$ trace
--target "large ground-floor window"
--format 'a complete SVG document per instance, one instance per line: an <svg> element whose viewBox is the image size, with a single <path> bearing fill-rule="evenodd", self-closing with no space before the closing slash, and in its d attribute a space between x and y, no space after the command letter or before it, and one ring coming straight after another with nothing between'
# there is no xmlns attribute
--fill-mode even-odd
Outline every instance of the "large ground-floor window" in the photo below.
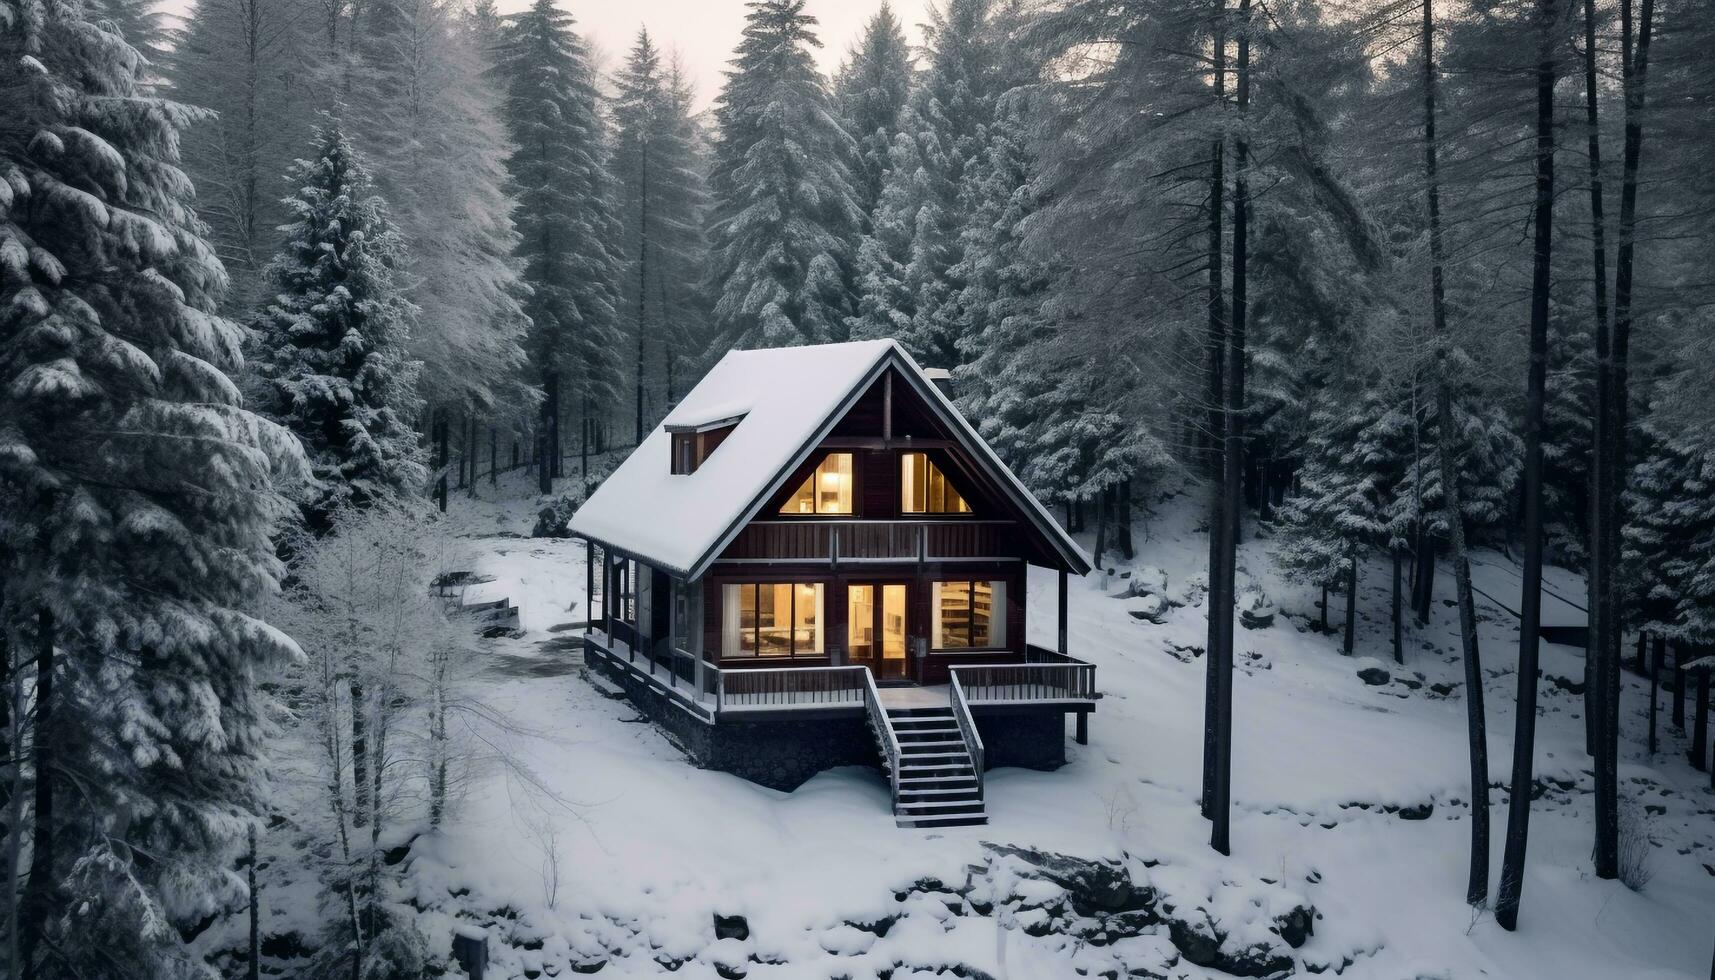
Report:
<svg viewBox="0 0 1715 980"><path fill-rule="evenodd" d="M1006 647L1005 581L1001 580L977 580L973 581L934 581L931 606L933 645L935 649L996 649Z"/></svg>
<svg viewBox="0 0 1715 980"><path fill-rule="evenodd" d="M789 659L825 656L825 587L823 583L742 583L724 585L721 656L725 658L766 658Z"/></svg>

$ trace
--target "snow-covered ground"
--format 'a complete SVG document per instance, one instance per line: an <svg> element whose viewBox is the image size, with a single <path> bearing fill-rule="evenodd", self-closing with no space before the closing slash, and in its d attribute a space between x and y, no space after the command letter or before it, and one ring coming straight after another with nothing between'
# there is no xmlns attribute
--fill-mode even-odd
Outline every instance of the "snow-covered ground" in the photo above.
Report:
<svg viewBox="0 0 1715 980"><path fill-rule="evenodd" d="M661 731L582 675L563 624L585 618L583 549L569 541L522 538L534 516L528 503L456 501L479 570L497 578L487 589L520 605L524 637L492 641L479 694L515 726L506 743L525 771L496 766L469 786L448 828L413 845L408 882L437 946L461 923L488 927L499 976L562 976L601 965L600 975L795 978L928 975L941 967L1016 979L1087 975L1216 976L1180 958L1161 927L1111 945L1081 941L1041 923L1051 884L1016 880L985 842L1119 861L1159 895L1205 908L1237 939L1263 930L1280 906L1306 901L1318 911L1314 935L1292 954L1294 969L1359 977L1703 977L1715 927L1715 795L1684 760L1684 740L1665 724L1662 750L1652 761L1642 748L1648 688L1628 672L1623 700L1622 791L1647 808L1651 877L1640 893L1592 874L1588 762L1581 749L1580 699L1552 679L1581 677L1579 650L1545 647L1537 755L1542 794L1534 805L1520 929L1510 934L1463 903L1469 830L1465 714L1450 575L1441 574L1431 627L1408 632L1404 668L1391 663L1387 566L1372 564L1360 589L1359 658L1341 657L1338 638L1314 630L1316 594L1284 584L1254 536L1240 554L1241 578L1260 586L1281 611L1270 628L1238 630L1241 670L1235 681L1233 856L1211 852L1195 798L1200 777L1204 613L1195 583L1207 559L1192 498L1177 496L1139 524L1135 563L1073 585L1070 651L1095 663L1104 699L1092 719L1088 747L1068 743L1069 765L1054 773L999 769L987 779L988 826L927 831L895 828L884 777L869 769L832 770L785 794L692 766ZM1516 621L1497 604L1517 609L1517 567L1503 554L1482 552L1477 568L1489 728L1493 873L1500 869L1513 715ZM1195 599L1154 624L1129 615L1137 601L1109 598L1131 581L1165 575L1168 597ZM1575 624L1582 587L1576 574L1551 568L1549 622ZM1029 594L1032 639L1051 645L1055 626L1052 576L1041 572ZM717 938L714 916L744 916L749 936ZM1391 681L1373 686L1356 675L1367 666L1390 671Z"/></svg>

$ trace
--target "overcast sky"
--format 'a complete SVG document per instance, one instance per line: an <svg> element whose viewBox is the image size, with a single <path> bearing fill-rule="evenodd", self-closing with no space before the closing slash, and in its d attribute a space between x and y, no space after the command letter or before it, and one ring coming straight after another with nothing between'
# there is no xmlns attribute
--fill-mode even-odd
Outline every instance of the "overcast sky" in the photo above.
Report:
<svg viewBox="0 0 1715 980"><path fill-rule="evenodd" d="M559 0L559 6L573 14L579 30L604 60L604 67L611 70L628 50L639 27L647 27L659 47L677 50L697 87L699 108L708 106L717 95L723 79L723 71L741 35L746 8L744 0ZM825 73L832 74L863 25L881 5L881 0L809 0L807 10L820 20L816 29L823 45L816 55ZM914 45L921 43L920 25L931 0L891 0L896 14L906 27L908 40ZM178 16L190 8L195 0L163 0L163 9ZM497 0L503 13L527 7L531 0Z"/></svg>

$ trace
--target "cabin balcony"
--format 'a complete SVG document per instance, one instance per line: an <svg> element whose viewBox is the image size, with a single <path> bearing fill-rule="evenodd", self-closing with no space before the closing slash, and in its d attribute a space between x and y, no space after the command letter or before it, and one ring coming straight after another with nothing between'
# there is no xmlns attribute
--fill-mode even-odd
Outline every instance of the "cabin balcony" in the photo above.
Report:
<svg viewBox="0 0 1715 980"><path fill-rule="evenodd" d="M771 564L814 563L834 566L865 562L909 562L994 561L1010 554L1016 522L1007 520L959 519L870 520L758 520L746 525L719 558L723 562L765 562Z"/></svg>

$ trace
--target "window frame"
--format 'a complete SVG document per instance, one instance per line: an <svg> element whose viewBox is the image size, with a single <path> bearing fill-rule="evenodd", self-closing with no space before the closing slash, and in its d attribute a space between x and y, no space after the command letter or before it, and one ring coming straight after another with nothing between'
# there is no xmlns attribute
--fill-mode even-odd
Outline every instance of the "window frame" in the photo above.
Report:
<svg viewBox="0 0 1715 980"><path fill-rule="evenodd" d="M753 580L722 582L722 626L717 658L723 662L733 661L745 663L786 663L807 660L824 660L830 657L828 635L830 631L827 608L829 583L821 580L809 581ZM790 600L785 616L787 639L787 651L784 655L763 653L761 615L756 616L752 625L746 629L742 621L743 596L741 591L736 602L727 602L727 589L753 590L753 609L760 609L761 589L787 586ZM813 590L818 613L814 633L821 638L821 650L801 650L796 643L796 622L800 587ZM746 631L751 634L753 654L744 654L743 635ZM726 649L726 639L729 629L737 641L732 652ZM737 623L730 624L724 621L729 614L739 616Z"/></svg>
<svg viewBox="0 0 1715 980"><path fill-rule="evenodd" d="M1009 587L1005 578L951 578L933 580L930 584L930 636L932 652L958 654L985 653L1012 650L1007 634L1007 593ZM949 628L943 618L942 596L946 586L965 586L965 607L964 646L947 646L941 644ZM978 647L972 642L976 632L973 601L978 583L989 584L992 604L987 628L991 643ZM998 631L1000 638L998 643L992 641Z"/></svg>
<svg viewBox="0 0 1715 980"><path fill-rule="evenodd" d="M795 484L775 513L775 517L808 520L825 518L850 519L857 517L860 497L859 488L860 479L858 454L849 450L832 450L824 453L810 470L806 479ZM847 459L845 492L847 509L831 511L820 510L821 499L817 480L824 465L842 456ZM787 510L798 498L800 491L806 483L811 487L812 511Z"/></svg>
<svg viewBox="0 0 1715 980"><path fill-rule="evenodd" d="M975 511L969 498L955 487L954 482L927 452L922 450L908 450L899 453L899 485L898 502L901 515L915 517L958 518L974 516ZM907 472L917 457L923 461L922 473L923 485L919 489L923 498L923 509L913 509L908 498L909 490ZM932 495L933 477L939 477L942 488L942 509L934 509ZM948 493L955 497L963 509L946 509L945 504Z"/></svg>

